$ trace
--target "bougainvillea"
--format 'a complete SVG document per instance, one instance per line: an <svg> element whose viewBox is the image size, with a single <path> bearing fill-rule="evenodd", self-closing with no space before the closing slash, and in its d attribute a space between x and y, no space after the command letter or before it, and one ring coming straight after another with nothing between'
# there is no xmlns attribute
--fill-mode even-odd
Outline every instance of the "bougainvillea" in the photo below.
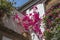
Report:
<svg viewBox="0 0 60 40"><path fill-rule="evenodd" d="M46 26L45 29L46 29L45 34L46 40L59 40L60 38L60 37L56 37L59 36L60 31L59 33L60 30L57 29L60 29L60 3L57 4L53 5L51 8L46 11L44 19L44 22Z"/></svg>
<svg viewBox="0 0 60 40"><path fill-rule="evenodd" d="M33 31L37 34L38 38L39 36L40 38L42 33L40 27L41 21L42 19L38 16L40 16L39 13L34 10L34 12L29 14L29 17L28 14L24 15L25 16L21 19L17 13L14 17L14 20L19 21L16 23L20 25L21 24L24 28L25 30L30 32ZM33 14L33 15L32 16L32 14Z"/></svg>
<svg viewBox="0 0 60 40"><path fill-rule="evenodd" d="M30 27L32 27L34 31L35 29L36 32L41 31L39 29L41 21L40 17L39 19L39 14L35 12L34 13L34 14L30 19L29 16L26 15L23 19L23 23L22 21L24 27L27 27L27 28L28 31ZM37 29L38 29L38 30L37 31ZM26 29L26 28L25 28L25 29Z"/></svg>

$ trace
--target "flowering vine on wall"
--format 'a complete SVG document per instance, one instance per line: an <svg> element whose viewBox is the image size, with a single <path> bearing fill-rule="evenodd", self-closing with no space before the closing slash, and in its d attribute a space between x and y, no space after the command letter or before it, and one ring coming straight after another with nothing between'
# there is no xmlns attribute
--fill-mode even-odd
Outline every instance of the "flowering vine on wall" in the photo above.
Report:
<svg viewBox="0 0 60 40"><path fill-rule="evenodd" d="M17 13L16 14L14 17L14 19L17 23L18 24L20 25L21 24L27 32L33 32L39 37L37 38L41 37L42 33L40 27L40 26L42 19L38 16L40 16L39 13L34 10L34 12L29 14L29 17L28 14L24 15L23 19L22 17L21 19ZM36 7L32 9L38 9ZM33 14L33 15L32 16L32 14Z"/></svg>
<svg viewBox="0 0 60 40"><path fill-rule="evenodd" d="M46 26L45 29L46 29L45 33L45 37L47 38L44 39L49 40L60 40L60 36L59 38L60 34L59 35L60 31L59 33L60 29L60 3L53 5L51 8L46 11L44 19L44 22Z"/></svg>

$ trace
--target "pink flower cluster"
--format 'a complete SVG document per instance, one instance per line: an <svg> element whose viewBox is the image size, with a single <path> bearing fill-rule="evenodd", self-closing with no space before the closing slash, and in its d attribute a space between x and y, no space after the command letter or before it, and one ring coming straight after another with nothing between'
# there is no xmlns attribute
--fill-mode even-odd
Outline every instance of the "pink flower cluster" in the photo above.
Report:
<svg viewBox="0 0 60 40"><path fill-rule="evenodd" d="M32 28L32 30L36 33L42 34L40 27L41 21L43 19L39 18L39 14L36 12L34 12L34 15L30 14L29 15L31 16L25 15L22 20L21 18L20 18L18 14L17 13L14 17L14 20L18 21L17 24L20 24L21 22L22 26L26 29L25 30L29 31L30 28ZM31 18L29 17L32 16Z"/></svg>
<svg viewBox="0 0 60 40"><path fill-rule="evenodd" d="M21 24L25 29L25 30L30 31L34 31L37 35L39 38L41 34L42 36L41 28L40 30L40 25L42 20L43 19L39 18L39 13L38 13L34 11L33 14L34 14L33 16L31 12L31 15L30 13L28 17L28 13L27 15L23 15L25 16L21 19L17 13L14 17L14 19L16 19L18 21L17 24ZM36 6L35 9L37 9Z"/></svg>
<svg viewBox="0 0 60 40"><path fill-rule="evenodd" d="M36 33L42 34L40 27L41 19L40 17L39 19L39 14L36 12L34 12L34 15L30 14L29 15L31 16L25 15L22 21L22 24L25 29L28 30L31 28L32 28L32 30ZM29 17L32 16L31 18Z"/></svg>

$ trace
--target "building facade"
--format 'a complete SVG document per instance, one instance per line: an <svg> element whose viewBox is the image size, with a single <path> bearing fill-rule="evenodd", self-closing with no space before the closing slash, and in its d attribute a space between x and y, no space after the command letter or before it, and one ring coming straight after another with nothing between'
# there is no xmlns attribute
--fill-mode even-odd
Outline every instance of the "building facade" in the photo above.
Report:
<svg viewBox="0 0 60 40"><path fill-rule="evenodd" d="M11 12L13 13L10 17L9 19L7 16L4 16L0 21L0 40L31 40L31 36L24 37L23 35L24 33L28 34L29 36L29 33L27 33L23 30L26 30L21 26L23 25L18 25L17 27L17 24L13 19L14 14L18 13L20 17L23 17L24 15L20 13L21 12L22 12L25 11L30 8L34 5L44 2L46 0L33 0L29 1L26 5L24 5L20 8L19 8L17 12L17 10L15 8L14 11ZM20 11L19 13L18 11ZM27 37L28 37L28 38L27 39ZM22 33L23 33L23 34L22 34Z"/></svg>

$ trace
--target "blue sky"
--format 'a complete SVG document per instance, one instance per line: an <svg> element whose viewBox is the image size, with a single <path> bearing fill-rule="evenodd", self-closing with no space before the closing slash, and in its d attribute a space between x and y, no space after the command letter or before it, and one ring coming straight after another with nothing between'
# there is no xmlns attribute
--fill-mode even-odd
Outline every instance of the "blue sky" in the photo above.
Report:
<svg viewBox="0 0 60 40"><path fill-rule="evenodd" d="M30 0L14 0L15 3L16 1L16 5L12 5L14 6L17 7L21 6L20 7L24 4ZM14 1L12 0L8 0L12 2Z"/></svg>

